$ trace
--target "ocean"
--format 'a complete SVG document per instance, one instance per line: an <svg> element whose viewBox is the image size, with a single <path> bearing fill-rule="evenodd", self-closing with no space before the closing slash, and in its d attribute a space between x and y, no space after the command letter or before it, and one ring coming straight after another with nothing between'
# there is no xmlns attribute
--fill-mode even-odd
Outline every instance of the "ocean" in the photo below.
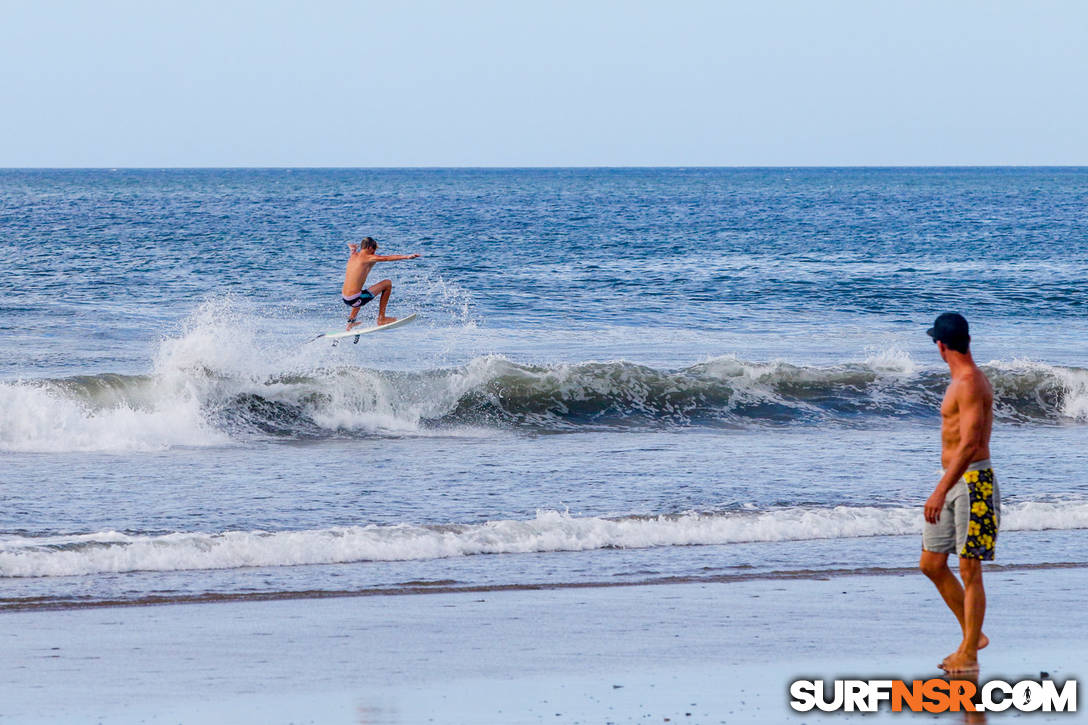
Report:
<svg viewBox="0 0 1088 725"><path fill-rule="evenodd" d="M0 610L232 599L706 581L843 572L907 572L918 560L923 503L940 474L938 405L949 375L925 330L940 312L958 310L971 321L974 353L996 388L993 457L1004 501L998 564L1087 566L1088 488L1088 168L804 169L434 169L2 170L0 180ZM422 253L418 260L378 265L370 281L393 279L392 315L420 314L416 324L333 346L314 335L343 327L347 311L339 299L348 241L377 237L383 253Z"/></svg>

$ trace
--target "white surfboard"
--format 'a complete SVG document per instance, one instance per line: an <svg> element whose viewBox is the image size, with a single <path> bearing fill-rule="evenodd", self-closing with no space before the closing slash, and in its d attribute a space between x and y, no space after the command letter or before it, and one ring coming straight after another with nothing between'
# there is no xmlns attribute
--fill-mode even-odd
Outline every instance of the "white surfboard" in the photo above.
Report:
<svg viewBox="0 0 1088 725"><path fill-rule="evenodd" d="M377 332L390 330L401 326L409 324L417 319L417 314L413 314L398 319L394 322L383 325L378 325L370 327L356 327L349 330L336 331L324 333L314 339L331 339L335 340L348 337L357 337L363 335Z"/></svg>

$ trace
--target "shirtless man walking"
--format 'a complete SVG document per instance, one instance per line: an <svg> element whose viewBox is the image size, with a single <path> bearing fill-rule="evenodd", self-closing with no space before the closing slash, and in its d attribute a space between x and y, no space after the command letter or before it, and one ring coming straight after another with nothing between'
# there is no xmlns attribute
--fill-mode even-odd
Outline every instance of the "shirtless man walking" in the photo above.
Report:
<svg viewBox="0 0 1088 725"><path fill-rule="evenodd" d="M364 285L368 275L375 263L406 260L418 258L421 254L379 256L375 254L379 245L372 237L365 237L360 244L349 244L350 255L346 268L345 279L342 289L342 301L351 308L346 330L350 330L357 324L356 319L360 308L379 295L380 299L377 320L379 326L395 322L397 318L387 317L385 313L392 287L391 280L385 279L365 289Z"/></svg>
<svg viewBox="0 0 1088 725"><path fill-rule="evenodd" d="M940 663L941 668L952 674L975 672L978 668L977 652L990 642L982 632L986 604L981 561L993 561L1000 515L1000 497L990 458L989 444L993 419L993 391L989 381L973 360L969 347L968 322L958 313L943 313L927 332L932 337L951 372L951 380L941 406L942 426L942 475L924 507L925 522L920 568L934 583L945 602L959 621L963 636L960 646ZM948 566L948 555L958 554L962 587Z"/></svg>

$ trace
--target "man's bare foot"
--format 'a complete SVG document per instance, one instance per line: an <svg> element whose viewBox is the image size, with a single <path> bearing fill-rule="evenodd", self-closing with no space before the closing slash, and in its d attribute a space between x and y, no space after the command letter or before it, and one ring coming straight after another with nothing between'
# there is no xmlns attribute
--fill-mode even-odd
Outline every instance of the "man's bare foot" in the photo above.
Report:
<svg viewBox="0 0 1088 725"><path fill-rule="evenodd" d="M975 672L979 669L977 657L970 657L965 653L958 651L951 654L942 661L940 668L951 674L957 674Z"/></svg>
<svg viewBox="0 0 1088 725"><path fill-rule="evenodd" d="M394 322L396 322L398 318L385 316L387 317L379 317L377 321L378 326L382 326Z"/></svg>
<svg viewBox="0 0 1088 725"><path fill-rule="evenodd" d="M981 650L988 646L990 642L989 638L984 633L980 635L977 649ZM939 666L943 669L948 659L953 655L949 655L943 659ZM957 653L961 653L964 651L962 642L960 647L957 651Z"/></svg>
<svg viewBox="0 0 1088 725"><path fill-rule="evenodd" d="M346 328L346 331L349 331L354 327L360 324L360 322L358 321L349 321Z"/></svg>

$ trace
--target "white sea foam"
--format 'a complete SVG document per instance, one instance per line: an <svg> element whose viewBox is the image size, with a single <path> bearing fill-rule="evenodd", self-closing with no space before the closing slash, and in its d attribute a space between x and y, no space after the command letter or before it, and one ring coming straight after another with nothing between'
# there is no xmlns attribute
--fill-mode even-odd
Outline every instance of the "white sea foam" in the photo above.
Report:
<svg viewBox="0 0 1088 725"><path fill-rule="evenodd" d="M909 353L898 346L894 345L886 347L870 349L864 363L874 370L884 373L891 373L903 375L910 375L918 372L918 366Z"/></svg>
<svg viewBox="0 0 1088 725"><path fill-rule="evenodd" d="M433 559L473 555L594 550L608 548L633 548L849 538L920 533L922 526L918 507L885 508L841 506L830 508L793 507L771 510L622 518L578 517L555 511L539 511L533 519L439 526L373 525L297 531L230 531L218 533L177 533L155 536L135 536L112 531L60 537L0 536L0 577L40 577L140 571L167 571ZM1088 529L1088 501L1028 502L1006 506L1001 530Z"/></svg>
<svg viewBox="0 0 1088 725"><path fill-rule="evenodd" d="M0 450L30 452L129 450L148 451L181 446L224 445L230 438L206 424L197 399L184 395L163 395L150 407L121 404L109 407L95 407L59 391L26 384L0 383Z"/></svg>

